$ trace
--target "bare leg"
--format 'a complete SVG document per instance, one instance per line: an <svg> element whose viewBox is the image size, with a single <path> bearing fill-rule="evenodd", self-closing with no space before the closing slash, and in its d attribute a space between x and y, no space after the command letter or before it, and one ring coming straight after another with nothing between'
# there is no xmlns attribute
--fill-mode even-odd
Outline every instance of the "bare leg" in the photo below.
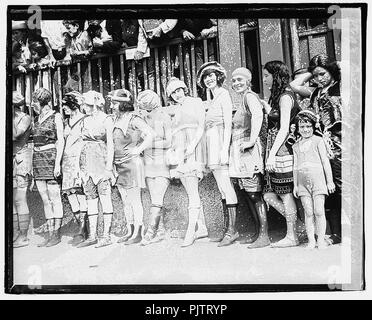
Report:
<svg viewBox="0 0 372 320"><path fill-rule="evenodd" d="M201 203L199 194L198 185L198 177L185 177L180 179L185 188L188 195L189 203L189 207L188 226L187 230L182 247L186 247L192 245L195 240L195 229L200 212Z"/></svg>
<svg viewBox="0 0 372 320"><path fill-rule="evenodd" d="M14 248L27 246L29 244L29 240L27 236L30 220L29 209L27 203L27 186L25 187L18 187L13 189L14 193L14 205L16 209L16 215L18 216L17 223L19 226L19 232L20 232L19 236L13 244Z"/></svg>
<svg viewBox="0 0 372 320"><path fill-rule="evenodd" d="M133 188L131 188L127 190L128 197L128 201L130 202L133 209L134 219L134 229L133 233L131 237L125 244L129 245L132 244L138 243L142 240L143 224L143 210L141 194L141 188L137 187Z"/></svg>
<svg viewBox="0 0 372 320"><path fill-rule="evenodd" d="M52 206L47 187L47 182L43 180L36 180L36 185L43 203L44 208L44 212L47 222L46 222L48 230L48 235L42 243L38 244L38 247L42 247L46 246L52 237L53 233L54 222L53 219L54 219Z"/></svg>
<svg viewBox="0 0 372 320"><path fill-rule="evenodd" d="M323 249L327 246L324 238L325 238L326 227L325 208L324 204L325 202L325 196L323 195L315 195L313 198L313 202L315 218L316 222L318 239L317 240L317 244L319 249Z"/></svg>
<svg viewBox="0 0 372 320"><path fill-rule="evenodd" d="M315 235L314 220L314 216L313 199L309 196L303 196L302 195L301 200L305 213L305 218L306 230L308 239L308 243L306 247L308 249L314 249L315 247Z"/></svg>
<svg viewBox="0 0 372 320"><path fill-rule="evenodd" d="M118 243L124 242L128 240L132 235L134 230L134 224L133 209L130 204L128 198L127 189L124 188L118 185L118 190L120 194L123 206L125 216L126 220L126 224L127 232L124 237L123 237L118 240Z"/></svg>

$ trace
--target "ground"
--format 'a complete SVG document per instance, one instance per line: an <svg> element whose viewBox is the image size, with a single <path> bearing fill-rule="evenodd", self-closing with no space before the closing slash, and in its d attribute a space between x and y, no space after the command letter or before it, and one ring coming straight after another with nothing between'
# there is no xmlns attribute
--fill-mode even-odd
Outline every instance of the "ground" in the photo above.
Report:
<svg viewBox="0 0 372 320"><path fill-rule="evenodd" d="M165 222L167 237L164 241L144 247L136 244L128 246L116 243L117 237L123 230L125 223L122 206L117 190L113 189L114 220L113 227L113 245L97 249L93 247L81 248L73 248L68 243L76 229L67 200L64 199L65 216L62 231L62 243L52 248L38 248L37 244L43 240L42 235L30 232L30 246L14 249L14 284L68 285L141 284L326 284L337 266L341 265L341 245L330 246L325 250L304 250L304 242L298 247L282 249L273 248L249 249L238 242L230 246L221 248L207 239L197 240L194 245L186 248L180 248L187 224L187 199L181 184L173 183L165 196ZM222 214L219 194L213 178L208 177L201 182L200 191L210 237L221 234ZM254 234L253 220L244 202L243 195L238 192L239 205L237 219L238 231L243 235ZM286 227L284 218L272 210L268 214L269 235L273 243L285 237ZM27 196L34 228L39 227L44 221L42 203L36 189ZM147 225L149 200L148 191L144 190L142 197L145 210L144 221Z"/></svg>
<svg viewBox="0 0 372 320"><path fill-rule="evenodd" d="M216 243L209 242L207 238L198 240L191 247L181 248L182 239L168 238L164 241L147 246L133 245L127 246L116 243L110 246L97 249L93 247L81 248L73 248L66 243L71 237L64 236L60 245L49 248L39 248L35 245L42 240L42 236L32 235L30 247L14 249L14 284L23 284L64 285L143 284L327 284L334 266L339 266L341 262L341 246L337 245L329 247L325 250L307 250L302 246L282 249L274 248L248 249L246 245L237 243L227 247L219 248ZM113 240L117 239L114 235Z"/></svg>

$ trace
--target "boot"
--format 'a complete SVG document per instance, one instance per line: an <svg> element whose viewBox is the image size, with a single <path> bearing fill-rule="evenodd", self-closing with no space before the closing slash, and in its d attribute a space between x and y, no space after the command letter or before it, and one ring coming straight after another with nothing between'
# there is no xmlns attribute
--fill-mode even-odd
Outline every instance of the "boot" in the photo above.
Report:
<svg viewBox="0 0 372 320"><path fill-rule="evenodd" d="M144 246L149 244L152 243L157 233L158 227L160 222L161 216L159 215L160 211L159 209L159 212L152 212L152 214L150 218L150 222L147 230L140 244Z"/></svg>
<svg viewBox="0 0 372 320"><path fill-rule="evenodd" d="M197 230L195 234L195 240L200 239L208 237L208 231L206 226L204 212L202 206L199 213L199 216L197 222Z"/></svg>
<svg viewBox="0 0 372 320"><path fill-rule="evenodd" d="M78 248L86 247L89 246L97 244L98 241L96 236L97 230L97 226L98 214L93 214L95 215L90 215L88 216L89 222L89 235L87 239L76 246Z"/></svg>
<svg viewBox="0 0 372 320"><path fill-rule="evenodd" d="M29 244L29 239L27 237L27 230L21 230L19 235L15 242L13 242L13 248L18 248L22 247L30 245Z"/></svg>
<svg viewBox="0 0 372 320"><path fill-rule="evenodd" d="M19 215L18 219L19 229L19 235L15 241L13 243L13 247L16 248L23 247L29 245L29 239L27 238L28 228L29 230L30 215L28 214L22 214L24 215Z"/></svg>
<svg viewBox="0 0 372 320"><path fill-rule="evenodd" d="M235 204L231 204L233 205L227 205L228 215L228 228L222 240L218 245L218 247L226 246L230 245L236 241L239 237L239 233L237 232L235 227L236 217L236 209L237 205Z"/></svg>
<svg viewBox="0 0 372 320"><path fill-rule="evenodd" d="M100 240L99 238L98 244L94 247L96 248L99 248L107 246L112 244L111 238L110 235L111 226L113 213L105 213L103 214L104 220L104 229L103 236Z"/></svg>
<svg viewBox="0 0 372 320"><path fill-rule="evenodd" d="M224 199L222 199L221 202L222 202L223 218L223 224L222 235L217 237L211 238L210 239L211 242L218 242L222 241L223 238L225 233L226 233L228 226L228 216L226 204L226 200Z"/></svg>
<svg viewBox="0 0 372 320"><path fill-rule="evenodd" d="M141 233L142 231L142 227L144 226L140 225L138 226L138 230L136 235L133 239L133 237L127 241L123 243L126 245L130 245L133 244L140 243L142 239ZM132 237L134 234L133 232L133 234Z"/></svg>
<svg viewBox="0 0 372 320"><path fill-rule="evenodd" d="M245 196L246 203L251 213L251 215L254 221L255 231L255 232L252 236L250 235L246 235L248 236L240 239L239 238L239 243L242 244L251 244L257 240L259 233L259 218L257 215L257 210L254 201L254 197L249 197L253 194L249 192L246 192L246 198Z"/></svg>
<svg viewBox="0 0 372 320"><path fill-rule="evenodd" d="M51 247L56 245L60 243L61 242L60 229L56 230L54 230L52 234L52 236L50 240L46 246L47 247Z"/></svg>
<svg viewBox="0 0 372 320"><path fill-rule="evenodd" d="M134 231L134 225L132 224L131 223L129 228L127 228L127 234L121 238L119 239L118 239L117 243L122 243L128 241L128 239L130 239Z"/></svg>
<svg viewBox="0 0 372 320"><path fill-rule="evenodd" d="M39 247L46 247L49 242L51 239L53 235L53 229L54 225L53 220L55 219L47 219L46 226L47 224L48 230L48 234L43 242L37 245Z"/></svg>
<svg viewBox="0 0 372 320"><path fill-rule="evenodd" d="M80 215L80 211L77 212L74 212L73 215L78 226L78 231L74 236L73 234L73 238L66 243L73 245L74 246L83 241L85 239L81 240L81 226Z"/></svg>
<svg viewBox="0 0 372 320"><path fill-rule="evenodd" d="M270 245L270 240L268 234L267 216L266 207L263 201L260 201L255 203L256 211L259 222L259 227L258 236L257 240L248 246L249 249L253 249L266 247Z"/></svg>
<svg viewBox="0 0 372 320"><path fill-rule="evenodd" d="M17 212L13 212L13 242L16 241L16 240L20 234L19 223L18 218L18 214Z"/></svg>
<svg viewBox="0 0 372 320"><path fill-rule="evenodd" d="M187 247L193 244L196 238L195 235L195 229L198 217L200 212L200 208L189 208L189 221L188 226L184 240L184 241L181 246L182 247Z"/></svg>

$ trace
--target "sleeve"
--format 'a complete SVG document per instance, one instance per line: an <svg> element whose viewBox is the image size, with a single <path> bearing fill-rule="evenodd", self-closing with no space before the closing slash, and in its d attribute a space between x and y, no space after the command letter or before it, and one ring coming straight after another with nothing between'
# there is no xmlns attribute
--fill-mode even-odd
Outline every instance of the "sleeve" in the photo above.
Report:
<svg viewBox="0 0 372 320"><path fill-rule="evenodd" d="M147 50L148 45L145 32L143 27L142 25L142 21L140 20L138 20L139 24L139 28L137 46L137 50L143 53L145 53Z"/></svg>
<svg viewBox="0 0 372 320"><path fill-rule="evenodd" d="M172 30L176 25L178 21L178 19L165 19L165 21L164 22L160 24L160 28L161 28L164 34L165 34Z"/></svg>

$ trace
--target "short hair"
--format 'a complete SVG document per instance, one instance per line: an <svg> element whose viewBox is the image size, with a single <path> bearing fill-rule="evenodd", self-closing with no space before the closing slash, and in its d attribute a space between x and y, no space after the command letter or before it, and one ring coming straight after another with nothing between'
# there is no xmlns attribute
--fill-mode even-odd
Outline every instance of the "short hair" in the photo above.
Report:
<svg viewBox="0 0 372 320"><path fill-rule="evenodd" d="M340 68L335 60L331 60L329 56L324 54L320 54L315 56L314 56L310 61L308 69L309 72L313 73L313 72L316 68L317 67L321 67L327 70L332 76L335 81L340 81L341 79L341 72Z"/></svg>
<svg viewBox="0 0 372 320"><path fill-rule="evenodd" d="M202 88L206 89L206 87L204 81L205 77L210 74L213 73L215 73L216 77L216 81L218 86L222 86L222 85L226 79L226 75L219 71L214 69L209 69L211 70L205 70L203 75L202 77L201 84Z"/></svg>
<svg viewBox="0 0 372 320"><path fill-rule="evenodd" d="M44 88L38 88L32 95L32 99L35 100L35 99L39 102L41 106L44 106L48 104L52 99L52 95L50 91Z"/></svg>
<svg viewBox="0 0 372 320"><path fill-rule="evenodd" d="M134 111L134 99L133 94L129 91L125 89L119 89L109 92L108 96L110 100L115 101L115 97L122 98L127 98L130 100L128 101L119 101L119 111L122 112Z"/></svg>

